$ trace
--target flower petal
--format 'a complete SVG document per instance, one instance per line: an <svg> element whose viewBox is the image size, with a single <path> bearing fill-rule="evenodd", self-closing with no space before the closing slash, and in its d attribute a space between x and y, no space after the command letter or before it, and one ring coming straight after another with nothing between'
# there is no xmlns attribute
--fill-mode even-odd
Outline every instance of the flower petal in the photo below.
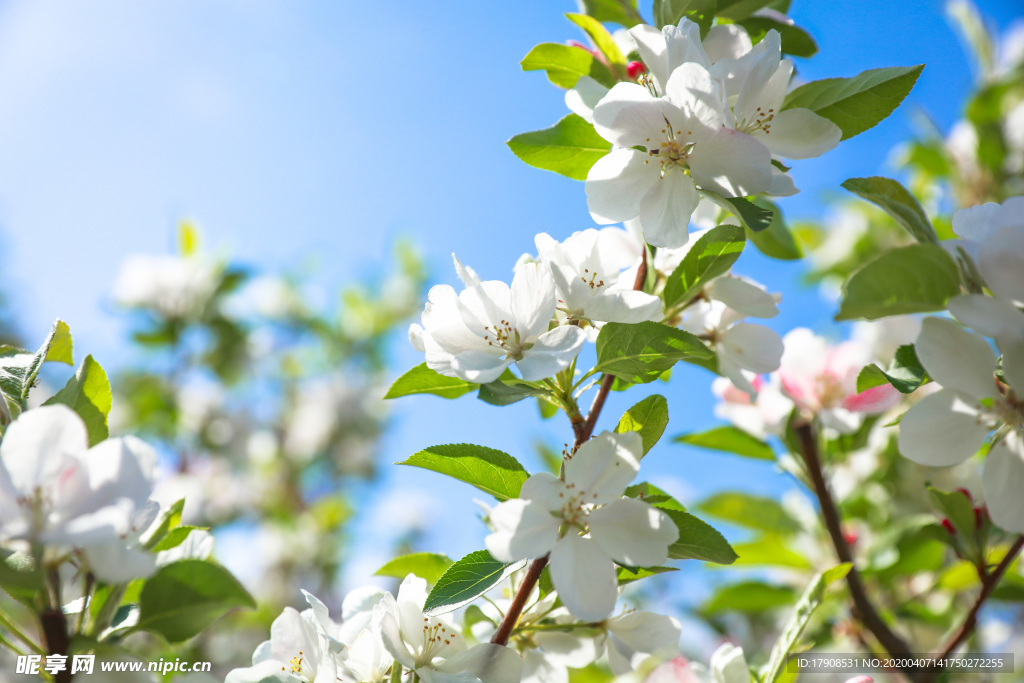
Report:
<svg viewBox="0 0 1024 683"><path fill-rule="evenodd" d="M522 559L540 557L549 552L555 544L558 537L559 519L551 515L548 509L540 503L521 499L512 499L498 504L492 510L490 516L495 532L488 535L485 540L486 549L497 559L503 562L510 562Z"/></svg>
<svg viewBox="0 0 1024 683"><path fill-rule="evenodd" d="M515 272L511 287L511 308L515 321L516 329L524 339L537 335L545 331L555 311L556 301L555 285L547 265L532 263L526 263Z"/></svg>
<svg viewBox="0 0 1024 683"><path fill-rule="evenodd" d="M992 397L996 390L993 374L997 358L988 343L983 337L965 330L950 320L930 317L924 320L915 347L918 358L931 377L942 386L960 391L974 398Z"/></svg>
<svg viewBox="0 0 1024 683"><path fill-rule="evenodd" d="M532 348L525 352L524 357L516 363L524 380L535 381L550 377L567 368L579 352L586 338L586 333L577 326L563 325L541 335Z"/></svg>
<svg viewBox="0 0 1024 683"><path fill-rule="evenodd" d="M692 177L701 188L714 191L727 197L746 196L756 194L768 189L772 181L771 153L765 146L749 135L729 129L719 129L707 138L698 142L689 158Z"/></svg>
<svg viewBox="0 0 1024 683"><path fill-rule="evenodd" d="M683 173L670 171L663 176L659 176L646 188L639 206L639 219L646 241L653 246L673 248L682 246L688 241L690 218L700 199L692 179Z"/></svg>
<svg viewBox="0 0 1024 683"><path fill-rule="evenodd" d="M553 584L566 607L575 617L587 622L603 621L612 611L618 596L616 572L613 562L593 540L580 537L571 533L558 541L551 552L549 565Z"/></svg>
<svg viewBox="0 0 1024 683"><path fill-rule="evenodd" d="M738 323L727 330L722 336L720 342L721 346L739 367L760 374L773 372L779 368L784 350L783 341L776 332L764 326L750 323Z"/></svg>
<svg viewBox="0 0 1024 683"><path fill-rule="evenodd" d="M832 122L808 109L798 108L776 112L769 126L769 133L758 138L775 155L790 159L804 159L818 157L836 147L842 136L842 131Z"/></svg>
<svg viewBox="0 0 1024 683"><path fill-rule="evenodd" d="M769 293L762 288L741 278L727 276L715 278L706 288L709 296L724 303L730 308L746 316L761 318L772 318L779 314L777 296Z"/></svg>
<svg viewBox="0 0 1024 683"><path fill-rule="evenodd" d="M565 102L568 109L588 122L593 124L593 111L596 106L609 91L609 89L592 78L584 75L580 77L575 86L565 92Z"/></svg>
<svg viewBox="0 0 1024 683"><path fill-rule="evenodd" d="M985 462L982 479L986 504L993 522L1006 531L1017 533L1024 533L1024 458L1024 448L1019 433L1012 433L993 447Z"/></svg>
<svg viewBox="0 0 1024 683"><path fill-rule="evenodd" d="M948 309L959 322L985 336L994 337L1007 332L1024 337L1024 314L1007 300L979 294L969 294L955 297L948 302Z"/></svg>
<svg viewBox="0 0 1024 683"><path fill-rule="evenodd" d="M906 457L922 465L935 466L949 466L961 463L976 453L990 430L989 426L980 420L976 411L962 401L954 391L946 389L927 396L909 410L901 420L898 443L900 452Z"/></svg>
<svg viewBox="0 0 1024 683"><path fill-rule="evenodd" d="M640 201L646 191L660 176L660 167L656 164L645 164L648 155L633 149L623 148L614 148L611 152L597 161L589 170L585 186L588 208L592 217L597 223L606 224L636 218L640 211Z"/></svg>
<svg viewBox="0 0 1024 683"><path fill-rule="evenodd" d="M640 467L639 460L642 455L642 439L636 431L619 434L605 431L585 442L565 464L565 480L568 485L574 485L577 491L584 491L587 503L600 504L619 499L625 488L635 477Z"/></svg>
<svg viewBox="0 0 1024 683"><path fill-rule="evenodd" d="M80 417L65 405L41 406L23 413L9 425L0 444L0 457L10 476L11 483L21 494L30 495L34 489L53 477L70 464L68 460L89 448L85 426Z"/></svg>
<svg viewBox="0 0 1024 683"><path fill-rule="evenodd" d="M666 513L644 502L630 498L621 498L598 508L587 517L592 539L611 557L619 563L634 566L653 566L665 563L668 559L667 547L678 539L678 527Z"/></svg>
<svg viewBox="0 0 1024 683"><path fill-rule="evenodd" d="M666 102L655 97L643 86L633 83L617 83L601 100L594 110L593 118L595 131L604 138L615 145L626 148L639 145L649 149L658 146L665 140L666 119L666 110L671 106Z"/></svg>

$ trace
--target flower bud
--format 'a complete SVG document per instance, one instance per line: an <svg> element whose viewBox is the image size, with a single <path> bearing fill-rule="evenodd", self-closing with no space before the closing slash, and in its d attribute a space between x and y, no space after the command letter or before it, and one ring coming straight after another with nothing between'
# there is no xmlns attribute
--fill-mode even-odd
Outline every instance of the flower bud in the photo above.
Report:
<svg viewBox="0 0 1024 683"><path fill-rule="evenodd" d="M632 61L627 64L627 73L630 79L635 80L642 74L647 72L645 65L639 61Z"/></svg>

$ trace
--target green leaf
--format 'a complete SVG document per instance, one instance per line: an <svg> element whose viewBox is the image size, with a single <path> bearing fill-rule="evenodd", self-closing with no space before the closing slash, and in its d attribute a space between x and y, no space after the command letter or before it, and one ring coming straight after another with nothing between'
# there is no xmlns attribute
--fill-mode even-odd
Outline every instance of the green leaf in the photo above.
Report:
<svg viewBox="0 0 1024 683"><path fill-rule="evenodd" d="M616 23L628 29L641 22L636 7L636 0L626 0L622 3L618 0L577 0L581 10L601 22ZM628 5L629 10L623 5Z"/></svg>
<svg viewBox="0 0 1024 683"><path fill-rule="evenodd" d="M815 576L796 605L790 620L772 649L768 663L761 669L761 683L774 683L782 671L788 655L796 646L799 638L814 612L823 602L825 590L829 585L845 577L851 569L852 564L841 564Z"/></svg>
<svg viewBox="0 0 1024 683"><path fill-rule="evenodd" d="M624 490L624 495L642 500L663 510L670 510L686 511L686 508L673 497L661 488L647 482L641 482L641 483L629 486Z"/></svg>
<svg viewBox="0 0 1024 683"><path fill-rule="evenodd" d="M430 394L449 399L457 398L476 389L480 385L457 378L443 376L428 367L423 363L411 369L396 380L385 395L384 399L391 399L414 394Z"/></svg>
<svg viewBox="0 0 1024 683"><path fill-rule="evenodd" d="M718 0L716 15L722 17L736 21L746 18L763 8L772 4L773 0Z"/></svg>
<svg viewBox="0 0 1024 683"><path fill-rule="evenodd" d="M647 397L629 409L620 420L615 430L618 433L637 432L641 435L643 446L643 452L645 456L661 437L667 426L669 419L667 401L663 396L655 394Z"/></svg>
<svg viewBox="0 0 1024 683"><path fill-rule="evenodd" d="M145 582L140 599L140 617L135 629L158 633L172 643L181 642L198 634L231 609L242 607L256 608L256 602L228 571L217 564L205 560L185 559L161 567Z"/></svg>
<svg viewBox="0 0 1024 683"><path fill-rule="evenodd" d="M732 453L746 457L764 460L774 460L775 456L771 446L750 434L734 426L720 426L704 432L682 434L674 437L674 441L704 448Z"/></svg>
<svg viewBox="0 0 1024 683"><path fill-rule="evenodd" d="M787 586L776 586L754 581L748 581L721 587L714 594L701 608L704 613L711 615L726 611L738 611L748 613L755 613L767 611L785 605L792 604L796 596L794 590Z"/></svg>
<svg viewBox="0 0 1024 683"><path fill-rule="evenodd" d="M759 198L753 202L758 207L772 211L772 216L769 224L766 229L755 231L748 227L746 229L746 237L751 242L765 255L780 260L797 260L803 257L803 253L793 233L787 225L779 208L773 203L767 200Z"/></svg>
<svg viewBox="0 0 1024 683"><path fill-rule="evenodd" d="M924 67L924 64L911 67L893 67L867 70L854 77L846 78L831 78L807 83L790 92L783 105L783 109L806 108L835 123L842 131L842 139L847 139L873 127L890 115L899 105L911 90Z"/></svg>
<svg viewBox="0 0 1024 683"><path fill-rule="evenodd" d="M510 381L504 381L500 378L487 384L480 385L478 398L488 404L500 406L509 405L529 397L549 393L543 389L520 383L511 373L507 373Z"/></svg>
<svg viewBox="0 0 1024 683"><path fill-rule="evenodd" d="M781 36L781 51L786 54L802 57L810 57L818 52L818 47L814 39L809 33L799 26L783 23L767 17L753 16L735 22L745 28L755 44L760 41L769 30L776 30Z"/></svg>
<svg viewBox="0 0 1024 683"><path fill-rule="evenodd" d="M45 402L44 405L64 404L70 407L81 417L87 428L90 447L107 438L109 433L107 420L112 404L111 388L105 371L90 355L85 358L73 377L69 379L64 388Z"/></svg>
<svg viewBox="0 0 1024 683"><path fill-rule="evenodd" d="M208 531L208 527L203 527L186 525L184 526L176 526L169 531L160 541L153 546L153 551L157 552L171 549L181 545L194 530Z"/></svg>
<svg viewBox="0 0 1024 683"><path fill-rule="evenodd" d="M753 232L760 232L770 227L773 219L773 210L758 204L746 197L736 197L728 198L710 190L700 189L700 194L714 203L722 209L739 218L742 223Z"/></svg>
<svg viewBox="0 0 1024 683"><path fill-rule="evenodd" d="M484 549L469 554L451 565L437 581L427 597L423 610L426 615L434 616L453 611L471 602L495 586L514 572L525 566L526 560L510 563L504 563L495 559Z"/></svg>
<svg viewBox="0 0 1024 683"><path fill-rule="evenodd" d="M842 183L842 187L881 208L906 230L918 242L924 244L937 244L939 240L935 230L918 200L896 180L877 176L864 178L851 178Z"/></svg>
<svg viewBox="0 0 1024 683"><path fill-rule="evenodd" d="M727 272L743 251L746 241L743 227L725 224L710 229L694 243L678 266L666 281L664 292L665 308L670 309L687 301L695 295L711 280Z"/></svg>
<svg viewBox="0 0 1024 683"><path fill-rule="evenodd" d="M498 450L470 444L437 445L418 452L399 464L413 466L441 473L472 485L502 501L518 497L521 486L529 476L520 463L510 455Z"/></svg>
<svg viewBox="0 0 1024 683"><path fill-rule="evenodd" d="M699 510L715 517L747 528L785 535L799 532L802 526L774 499L752 495L737 491L717 493L698 505Z"/></svg>
<svg viewBox="0 0 1024 683"><path fill-rule="evenodd" d="M34 598L40 595L44 589L44 572L36 567L33 559L29 554L0 549L0 589L16 599L27 604L31 604Z"/></svg>
<svg viewBox="0 0 1024 683"><path fill-rule="evenodd" d="M555 172L576 180L586 180L588 173L593 164L611 151L611 144L595 132L594 126L575 114L568 114L549 129L519 134L513 137L506 143L515 155L524 162L534 167Z"/></svg>
<svg viewBox="0 0 1024 683"><path fill-rule="evenodd" d="M168 508L161 516L153 531L146 540L143 546L146 550L151 550L161 543L172 530L180 525L186 499L182 498L177 501Z"/></svg>
<svg viewBox="0 0 1024 683"><path fill-rule="evenodd" d="M597 20L585 14L565 13L567 18L586 32L597 48L605 57L614 70L618 71L620 76L627 76L624 67L626 63L625 57L607 29Z"/></svg>
<svg viewBox="0 0 1024 683"><path fill-rule="evenodd" d="M64 321L57 320L54 325L48 340L48 348L45 357L45 362L58 362L73 366L73 342L69 327Z"/></svg>
<svg viewBox="0 0 1024 683"><path fill-rule="evenodd" d="M673 26L677 25L682 18L686 17L699 25L702 37L706 34L711 25L715 14L716 4L715 0L655 0L653 7L654 22L656 27Z"/></svg>
<svg viewBox="0 0 1024 683"><path fill-rule="evenodd" d="M620 377L632 383L646 383L654 380L680 360L708 360L714 356L701 341L689 333L655 322L644 322L636 324L608 323L600 331L596 344L598 361L594 370Z"/></svg>
<svg viewBox="0 0 1024 683"><path fill-rule="evenodd" d="M787 547L781 537L773 534L766 534L753 541L734 545L735 551L738 555L737 565L754 566L770 566L789 567L804 570L812 569L812 565L807 558Z"/></svg>
<svg viewBox="0 0 1024 683"><path fill-rule="evenodd" d="M622 567L617 568L617 574L618 584L622 585L661 574L679 570L674 567L662 567L638 567L636 568Z"/></svg>
<svg viewBox="0 0 1024 683"><path fill-rule="evenodd" d="M200 246L201 238L198 228L192 221L184 220L178 224L178 233L179 251L182 256L188 257L198 252Z"/></svg>
<svg viewBox="0 0 1024 683"><path fill-rule="evenodd" d="M668 550L670 559L696 559L726 565L734 563L737 558L737 554L721 534L712 527L698 518L686 512L671 509L659 508L673 519L679 530L679 539L670 546Z"/></svg>
<svg viewBox="0 0 1024 683"><path fill-rule="evenodd" d="M891 250L864 265L852 274L843 287L843 296L837 321L863 318L870 320L902 314L938 311L945 309L948 299L960 292L960 275L956 264L946 251L938 245L918 244Z"/></svg>
<svg viewBox="0 0 1024 683"><path fill-rule="evenodd" d="M557 43L543 43L534 47L521 61L523 71L544 70L552 83L566 89L574 87L581 76L587 75L609 88L615 84L616 80L610 69L586 49Z"/></svg>
<svg viewBox="0 0 1024 683"><path fill-rule="evenodd" d="M927 485L927 493L930 500L937 510L950 521L960 536L965 539L970 539L975 536L976 522L973 500L960 491L947 492Z"/></svg>
<svg viewBox="0 0 1024 683"><path fill-rule="evenodd" d="M874 387L888 383L902 393L907 394L911 393L930 380L926 371L918 359L913 345L902 345L897 350L893 361L887 371L883 371L875 364L864 367L859 374L857 380L857 393L862 392Z"/></svg>
<svg viewBox="0 0 1024 683"><path fill-rule="evenodd" d="M377 570L374 575L394 577L402 580L410 573L426 580L428 584L434 585L452 564L453 560L443 554L420 552L394 558Z"/></svg>

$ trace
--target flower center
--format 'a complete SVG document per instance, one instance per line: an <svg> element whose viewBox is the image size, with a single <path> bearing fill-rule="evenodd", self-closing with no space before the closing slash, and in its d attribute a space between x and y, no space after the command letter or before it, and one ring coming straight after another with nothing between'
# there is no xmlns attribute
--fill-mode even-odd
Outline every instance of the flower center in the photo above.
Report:
<svg viewBox="0 0 1024 683"><path fill-rule="evenodd" d="M580 280L590 289L592 293L597 293L598 290L605 285L604 279L598 277L598 273L585 268L583 275L581 275Z"/></svg>
<svg viewBox="0 0 1024 683"><path fill-rule="evenodd" d="M457 636L453 631L448 630L446 626L439 622L432 622L428 617L424 617L423 634L423 639L419 655L416 659L417 666L429 665L435 657L437 657L454 642Z"/></svg>
<svg viewBox="0 0 1024 683"><path fill-rule="evenodd" d="M758 131L763 131L765 135L770 134L771 124L774 118L774 108L769 108L766 112L761 107L757 107L752 119L745 119L737 125L737 130L749 134L753 134Z"/></svg>
<svg viewBox="0 0 1024 683"><path fill-rule="evenodd" d="M519 331L503 318L498 325L485 325L483 330L487 333L482 337L491 347L495 347L506 352L506 357L516 360L522 359L524 351L531 346L522 342Z"/></svg>
<svg viewBox="0 0 1024 683"><path fill-rule="evenodd" d="M658 159L661 164L662 178L674 168L678 168L684 173L689 173L688 158L692 153L695 143L687 140L682 131L673 129L666 120L666 127L660 131L666 136L664 141L656 144L660 146L652 146L651 139L647 138L649 156ZM692 131L686 131L686 136L692 135ZM649 159L644 161L645 164L649 163Z"/></svg>
<svg viewBox="0 0 1024 683"><path fill-rule="evenodd" d="M575 483L567 483L559 494L562 504L559 512L565 523L571 527L576 527L585 532L587 531L586 519L594 507L593 503L587 501L597 497L596 493L588 495L587 491L577 488Z"/></svg>
<svg viewBox="0 0 1024 683"><path fill-rule="evenodd" d="M302 675L304 671L304 655L303 651L299 651L298 655L294 657L287 662L288 667L281 666L281 671L287 671L290 673L301 676L305 679L306 677Z"/></svg>

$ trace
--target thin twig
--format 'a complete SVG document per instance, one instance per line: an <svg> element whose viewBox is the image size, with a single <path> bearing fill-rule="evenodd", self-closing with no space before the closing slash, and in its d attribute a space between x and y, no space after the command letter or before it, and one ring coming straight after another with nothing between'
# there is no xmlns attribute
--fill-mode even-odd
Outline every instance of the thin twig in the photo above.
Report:
<svg viewBox="0 0 1024 683"><path fill-rule="evenodd" d="M533 560L498 629L492 638L491 643L506 646L530 595L548 561L549 555ZM597 395L585 420L571 419L575 438L572 452L576 451L583 443L590 439L614 379L613 375L605 374ZM634 284L634 290L641 290L646 280L647 272L647 249L645 244L643 248L642 258Z"/></svg>
<svg viewBox="0 0 1024 683"><path fill-rule="evenodd" d="M1001 561L992 572L988 573L982 584L981 590L970 610L967 614L961 627L949 642L938 657L947 659L963 642L967 640L976 628L980 611L1006 571L1024 547L1024 535L1020 535Z"/></svg>
<svg viewBox="0 0 1024 683"><path fill-rule="evenodd" d="M840 562L850 563L851 568L846 577L852 600L854 616L868 629L892 657L908 657L911 653L909 646L902 638L892 631L877 612L868 596L854 561L852 551L842 532L838 509L825 481L818 451L817 436L810 422L803 421L794 427L815 493L818 499L825 524ZM904 672L912 677L912 672Z"/></svg>

